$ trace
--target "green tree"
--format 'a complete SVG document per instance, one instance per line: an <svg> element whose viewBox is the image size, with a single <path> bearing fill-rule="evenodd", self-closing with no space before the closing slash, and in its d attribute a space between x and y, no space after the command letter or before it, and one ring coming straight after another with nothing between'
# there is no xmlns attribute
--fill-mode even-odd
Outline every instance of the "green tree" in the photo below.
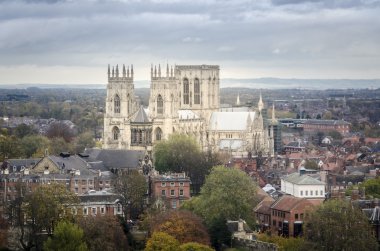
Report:
<svg viewBox="0 0 380 251"><path fill-rule="evenodd" d="M114 186L115 192L121 195L123 199L122 202L123 206L124 214L127 218L136 218L141 213L143 209L144 199L147 192L147 182L145 177L141 174L136 171L131 171L127 173L122 173L117 176L113 182Z"/></svg>
<svg viewBox="0 0 380 251"><path fill-rule="evenodd" d="M333 130L335 131L332 131L328 132L328 136L332 137L334 140L342 140L343 138L343 137L340 132Z"/></svg>
<svg viewBox="0 0 380 251"><path fill-rule="evenodd" d="M84 235L84 240L86 241L88 249L92 251L105 251L122 250L126 250L128 245L127 240L122 227L119 221L116 217L112 216L103 216L101 217L86 217L79 219L78 224L83 229Z"/></svg>
<svg viewBox="0 0 380 251"><path fill-rule="evenodd" d="M46 232L49 237L52 234L55 224L62 219L69 219L72 217L68 208L70 205L77 204L78 200L76 195L68 191L64 185L54 183L49 185L39 185L34 192L29 192L25 184L20 182L16 187L17 194L15 199L8 204L8 211L9 219L13 226L17 227L19 231L17 238L23 250L30 250L34 248L38 250L42 248L43 237L42 233Z"/></svg>
<svg viewBox="0 0 380 251"><path fill-rule="evenodd" d="M182 210L171 210L173 211L164 212L156 215L151 222L150 227L150 232L164 232L172 236L180 242L181 244L189 242L195 242L204 244L209 246L210 242L208 233L206 228L203 224L201 219L190 211Z"/></svg>
<svg viewBox="0 0 380 251"><path fill-rule="evenodd" d="M364 189L366 196L370 198L380 198L380 178L376 178L374 179L369 179L360 185L361 188Z"/></svg>
<svg viewBox="0 0 380 251"><path fill-rule="evenodd" d="M21 152L19 140L17 137L13 136L0 135L0 161L2 161L6 158L17 158L20 156Z"/></svg>
<svg viewBox="0 0 380 251"><path fill-rule="evenodd" d="M206 245L194 242L190 242L181 245L179 250L182 251L213 251L213 249Z"/></svg>
<svg viewBox="0 0 380 251"><path fill-rule="evenodd" d="M317 165L316 161L307 159L305 161L304 167L307 169L312 169L316 170L320 168L318 168L318 163Z"/></svg>
<svg viewBox="0 0 380 251"><path fill-rule="evenodd" d="M173 237L167 234L168 233L159 232L155 232L150 239L148 239L145 251L178 251L180 246L179 242Z"/></svg>
<svg viewBox="0 0 380 251"><path fill-rule="evenodd" d="M220 164L217 156L211 153L203 153L200 149L198 144L195 139L189 136L181 134L171 134L168 140L164 140L156 144L154 150L154 154L155 168L161 172L185 172L190 178L192 182L191 186L193 193L198 194L207 174L208 174L213 165Z"/></svg>
<svg viewBox="0 0 380 251"><path fill-rule="evenodd" d="M279 251L298 251L305 250L305 245L306 242L304 238L299 238L289 237L287 238L279 236L274 235L270 236L264 233L257 235L258 240L265 242L273 243L277 245Z"/></svg>
<svg viewBox="0 0 380 251"><path fill-rule="evenodd" d="M23 123L22 123L15 128L14 135L19 138L22 138L26 136L35 134L37 133L36 129L32 126L27 125Z"/></svg>
<svg viewBox="0 0 380 251"><path fill-rule="evenodd" d="M50 144L50 142L48 138L44 136L38 135L30 135L23 137L20 142L20 146L23 157L24 155L27 159L33 156L38 157L40 157L44 155L44 151L49 148Z"/></svg>
<svg viewBox="0 0 380 251"><path fill-rule="evenodd" d="M64 221L62 221L57 224L53 237L49 237L47 241L44 244L44 250L49 251L58 251L56 250L65 251L88 251L86 244L83 239L83 230L78 226L72 223Z"/></svg>
<svg viewBox="0 0 380 251"><path fill-rule="evenodd" d="M217 248L221 243L229 240L229 235L227 230L226 232L226 221L244 219L252 226L254 223L253 209L257 203L256 192L256 185L251 178L245 173L237 169L231 168L227 168L223 166L217 166L212 169L211 173L207 176L205 184L202 187L200 195L192 199L184 204L184 208L192 210L203 218L208 228L213 246Z"/></svg>
<svg viewBox="0 0 380 251"><path fill-rule="evenodd" d="M75 140L75 152L78 153L83 152L85 148L90 148L95 146L95 141L92 133L90 132L85 132L78 135Z"/></svg>
<svg viewBox="0 0 380 251"><path fill-rule="evenodd" d="M360 209L353 206L350 202L341 200L329 200L307 216L306 223L305 239L314 244L316 250L326 250L333 251L344 250L348 251L361 250L377 250L377 242L371 231L371 227L367 218Z"/></svg>

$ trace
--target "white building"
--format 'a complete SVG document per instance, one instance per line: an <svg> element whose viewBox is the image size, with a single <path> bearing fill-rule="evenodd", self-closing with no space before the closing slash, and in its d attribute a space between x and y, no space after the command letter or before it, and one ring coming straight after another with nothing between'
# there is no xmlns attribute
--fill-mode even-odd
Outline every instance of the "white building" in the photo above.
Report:
<svg viewBox="0 0 380 251"><path fill-rule="evenodd" d="M300 170L300 172L290 174L281 178L281 191L288 194L292 195L296 197L305 198L325 198L325 183L304 173L304 170Z"/></svg>
<svg viewBox="0 0 380 251"><path fill-rule="evenodd" d="M126 69L124 65L120 76L118 66L112 68L108 67L108 79L106 103L106 111L104 119L104 148L113 149L151 150L155 142L166 139L173 133L180 133L193 136L199 144L203 150L239 152L239 154L258 153L273 154L273 125L274 111L271 122L267 123L262 113L264 106L261 96L257 108L235 111L220 111L219 65L177 65L170 68L167 64L165 76L161 71L161 67L151 66L151 79L149 105L147 109L140 107L135 97L133 79L133 67Z"/></svg>

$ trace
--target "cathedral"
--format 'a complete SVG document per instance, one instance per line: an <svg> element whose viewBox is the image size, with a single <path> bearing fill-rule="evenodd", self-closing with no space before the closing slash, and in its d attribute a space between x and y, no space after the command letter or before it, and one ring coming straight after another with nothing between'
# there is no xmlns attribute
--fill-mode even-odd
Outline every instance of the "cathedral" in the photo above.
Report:
<svg viewBox="0 0 380 251"><path fill-rule="evenodd" d="M272 119L267 119L266 111L260 93L260 99L256 108L242 107L233 107L221 108L220 101L219 65L177 65L161 69L160 65L151 67L151 76L149 105L146 109L140 104L134 93L134 86L133 81L134 77L133 66L123 66L121 70L117 65L111 69L108 65L108 79L104 128L103 147L107 149L130 149L151 151L155 143L168 138L170 134L177 133L191 135L198 143L203 151L227 151L233 155L242 156L255 155L260 152L271 156L274 152L274 136L273 125L276 121L273 108Z"/></svg>

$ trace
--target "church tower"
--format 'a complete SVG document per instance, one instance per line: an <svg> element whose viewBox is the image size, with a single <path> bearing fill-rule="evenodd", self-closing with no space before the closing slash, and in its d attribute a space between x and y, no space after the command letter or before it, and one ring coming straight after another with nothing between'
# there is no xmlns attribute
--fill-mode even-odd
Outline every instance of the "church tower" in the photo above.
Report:
<svg viewBox="0 0 380 251"><path fill-rule="evenodd" d="M119 67L117 64L115 68L113 65L112 70L108 65L108 82L107 86L106 109L104 119L104 134L103 139L104 148L113 149L122 149L129 148L131 135L130 134L130 119L136 112L138 108L135 98L134 91L133 76L134 74L132 65L126 69L125 65L123 65L121 75L119 72Z"/></svg>
<svg viewBox="0 0 380 251"><path fill-rule="evenodd" d="M169 135L175 132L177 126L175 122L178 118L179 99L173 66L169 66L167 63L166 69L161 69L161 65L151 66L151 83L150 87L149 110L149 117L153 124L153 142L163 139L167 139ZM165 73L161 72L165 71Z"/></svg>

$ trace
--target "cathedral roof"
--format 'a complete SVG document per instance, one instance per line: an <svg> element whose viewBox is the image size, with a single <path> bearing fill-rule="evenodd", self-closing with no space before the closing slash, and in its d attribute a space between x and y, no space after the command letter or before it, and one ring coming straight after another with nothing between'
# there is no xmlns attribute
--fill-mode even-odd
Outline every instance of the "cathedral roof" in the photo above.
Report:
<svg viewBox="0 0 380 251"><path fill-rule="evenodd" d="M140 107L133 121L131 122L136 123L143 123L150 122L146 112L145 113L145 108L144 110L143 106L140 106Z"/></svg>
<svg viewBox="0 0 380 251"><path fill-rule="evenodd" d="M249 125L248 126L249 121L253 121L255 117L255 112L213 112L211 116L210 121L209 127L211 130L224 131L239 131L246 130Z"/></svg>
<svg viewBox="0 0 380 251"><path fill-rule="evenodd" d="M219 149L224 149L235 150L240 149L243 145L243 140L241 139L221 139L219 143Z"/></svg>

